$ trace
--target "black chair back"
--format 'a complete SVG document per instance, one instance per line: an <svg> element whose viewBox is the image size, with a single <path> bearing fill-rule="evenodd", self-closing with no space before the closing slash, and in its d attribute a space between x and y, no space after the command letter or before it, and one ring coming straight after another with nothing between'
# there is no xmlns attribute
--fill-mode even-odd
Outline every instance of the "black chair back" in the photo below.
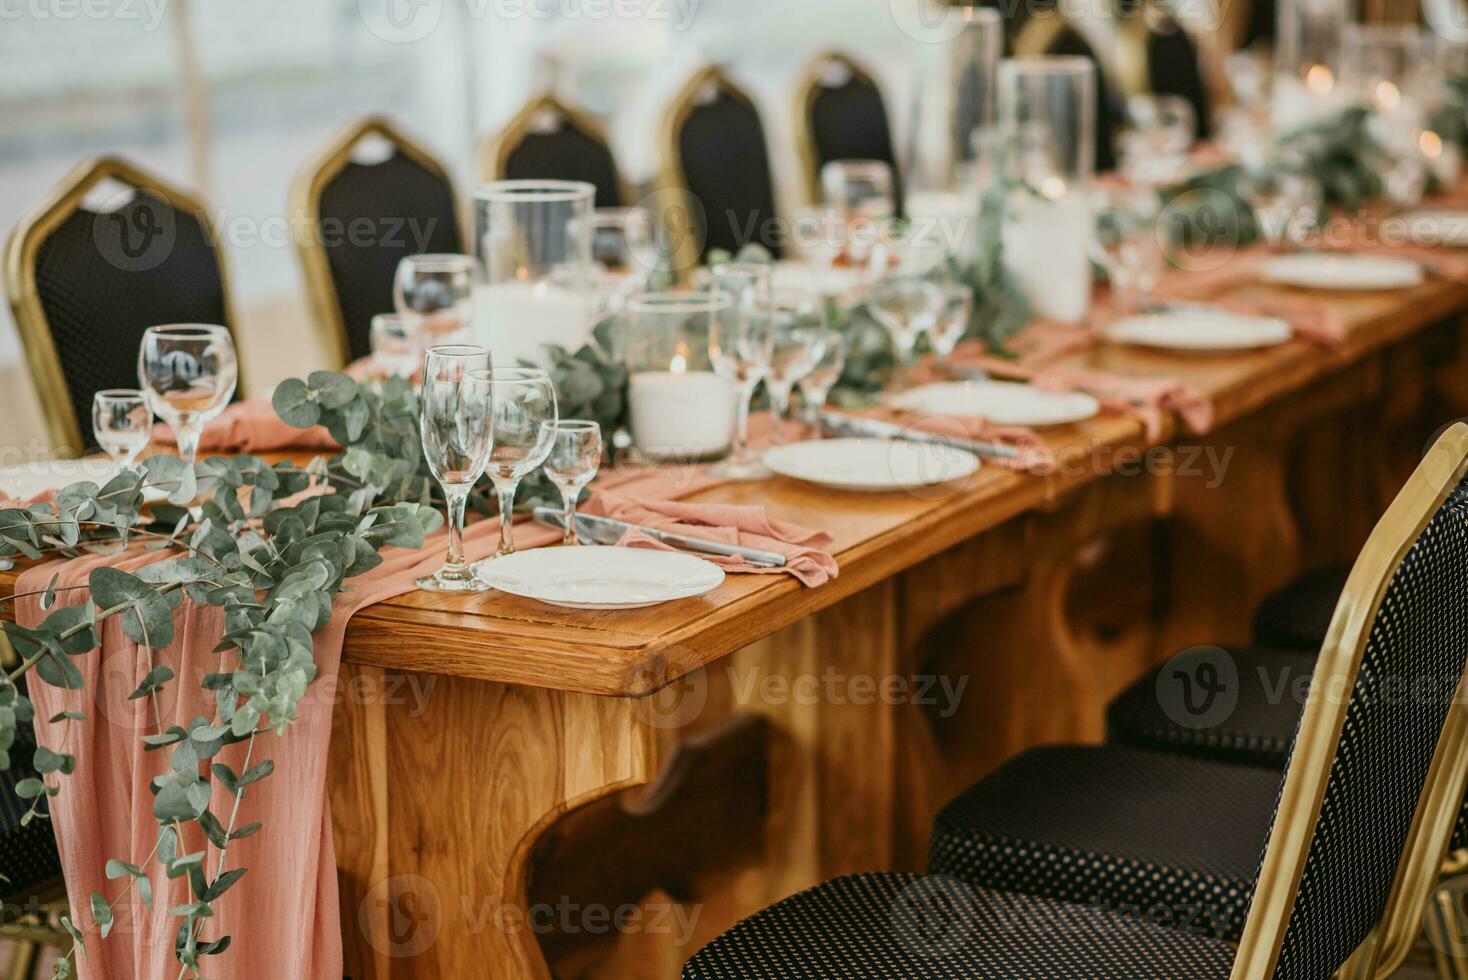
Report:
<svg viewBox="0 0 1468 980"><path fill-rule="evenodd" d="M373 315L393 311L393 278L400 259L413 254L463 252L464 244L453 187L445 167L386 120L374 118L353 125L299 174L292 191L294 213L305 215L307 229L297 243L318 328L340 367L370 353L370 324ZM380 159L360 159L360 147L369 137L382 140L389 151Z"/></svg>
<svg viewBox="0 0 1468 980"><path fill-rule="evenodd" d="M562 103L550 94L531 101L492 142L487 173L492 180L559 180L592 183L596 188L595 207L614 208L629 204L613 154L603 130L591 117Z"/></svg>
<svg viewBox="0 0 1468 980"><path fill-rule="evenodd" d="M699 257L716 248L734 252L749 244L760 244L778 258L782 252L780 238L773 226L776 215L774 188L763 125L752 99L715 68L707 68L694 77L672 105L665 129L664 181L687 193L693 230L700 242Z"/></svg>
<svg viewBox="0 0 1468 980"><path fill-rule="evenodd" d="M1196 40L1169 14L1160 12L1147 17L1146 54L1149 88L1153 93L1182 96L1193 106L1197 120L1197 137L1204 140L1211 137L1211 100L1202 63L1202 55Z"/></svg>
<svg viewBox="0 0 1468 980"><path fill-rule="evenodd" d="M799 95L802 116L798 123L801 149L808 191L812 200L819 199L819 173L825 164L835 160L870 160L885 163L892 168L895 194L900 212L901 184L888 114L881 91L873 76L846 55L828 54L820 57L809 67Z"/></svg>
<svg viewBox="0 0 1468 980"><path fill-rule="evenodd" d="M31 809L31 802L16 795L15 788L23 780L39 778L32 761L37 746L31 723L19 723L16 728L15 740L8 752L11 764L8 769L0 771L0 866L7 880L0 880L0 899L14 900L23 906L37 886L58 879L61 874L60 858L50 820L42 818L23 824L24 815Z"/></svg>
<svg viewBox="0 0 1468 980"><path fill-rule="evenodd" d="M91 405L96 390L138 387L137 353L144 330L151 326L175 323L232 324L223 259L207 214L200 202L117 157L85 161L34 211L17 225L7 245L6 286L54 448L79 452L93 445ZM104 198L98 211L83 206L106 182L118 186L117 193Z"/></svg>

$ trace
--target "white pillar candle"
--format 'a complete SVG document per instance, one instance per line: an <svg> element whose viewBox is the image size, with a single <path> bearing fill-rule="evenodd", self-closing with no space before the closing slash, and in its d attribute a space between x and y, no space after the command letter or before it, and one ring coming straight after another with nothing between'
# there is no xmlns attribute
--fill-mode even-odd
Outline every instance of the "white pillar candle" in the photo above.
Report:
<svg viewBox="0 0 1468 980"><path fill-rule="evenodd" d="M728 379L709 371L669 372L635 372L629 379L630 426L636 448L648 456L678 459L698 459L720 454L728 448L735 421L734 388Z"/></svg>
<svg viewBox="0 0 1468 980"><path fill-rule="evenodd" d="M589 340L591 327L588 297L547 283L502 282L476 286L474 290L474 334L477 343L489 348L497 366L512 366L522 360L538 363L544 362L542 345L555 343L574 353Z"/></svg>
<svg viewBox="0 0 1468 980"><path fill-rule="evenodd" d="M1011 195L1003 229L1003 256L1005 265L1023 287L1035 315L1069 323L1081 322L1088 316L1092 289L1091 265L1087 244L1093 232L1091 207L1082 194L1062 193L1055 199L1037 198L1025 191Z"/></svg>

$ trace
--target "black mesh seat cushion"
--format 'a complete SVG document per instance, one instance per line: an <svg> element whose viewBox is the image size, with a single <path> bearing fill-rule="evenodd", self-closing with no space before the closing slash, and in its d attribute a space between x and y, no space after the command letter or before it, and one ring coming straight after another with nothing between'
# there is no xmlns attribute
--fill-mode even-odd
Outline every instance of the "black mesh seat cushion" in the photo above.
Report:
<svg viewBox="0 0 1468 980"><path fill-rule="evenodd" d="M399 151L380 163L350 162L322 188L319 204L319 232L326 254L352 360L370 355L370 323L373 315L393 311L393 279L399 261L407 255L429 253L459 253L463 249L451 186L434 171Z"/></svg>
<svg viewBox="0 0 1468 980"><path fill-rule="evenodd" d="M775 196L764 130L757 110L745 101L721 90L711 102L694 106L677 135L678 150L686 186L694 202L693 216L704 241L703 250L718 249L734 252L751 243L760 244L778 258L781 253L781 236L775 226Z"/></svg>
<svg viewBox="0 0 1468 980"><path fill-rule="evenodd" d="M1294 739L1304 704L1299 699L1301 679L1313 676L1317 657L1296 652L1253 648L1196 648L1210 659L1228 659L1237 675L1237 690L1222 692L1233 704L1220 717L1201 719L1199 724L1183 724L1178 720L1185 698L1184 677L1176 676L1173 661L1144 676L1111 702L1106 712L1109 743L1282 770Z"/></svg>
<svg viewBox="0 0 1468 980"><path fill-rule="evenodd" d="M1257 608L1253 622L1253 643L1258 646L1305 651L1314 654L1319 652L1350 570L1348 566L1331 565L1309 571L1265 598Z"/></svg>
<svg viewBox="0 0 1468 980"><path fill-rule="evenodd" d="M818 168L833 160L873 160L888 164L892 169L895 195L900 210L901 191L889 121L880 90L870 80L852 75L843 84L818 87L809 108L809 124Z"/></svg>
<svg viewBox="0 0 1468 980"><path fill-rule="evenodd" d="M947 805L935 819L929 857L930 873L955 876L978 887L1019 892L1142 915L1188 932L1229 940L1238 939L1281 783L1279 772L1111 747L1056 746L1024 752Z"/></svg>
<svg viewBox="0 0 1468 980"><path fill-rule="evenodd" d="M564 118L558 131L546 133L529 133L510 151L505 160L505 179L527 179L581 181L593 184L596 189L595 206L601 208L623 206L616 164L609 147L598 138L578 128Z"/></svg>
<svg viewBox="0 0 1468 980"><path fill-rule="evenodd" d="M702 948L683 968L683 980L743 980L749 978L838 978L842 980L1168 980L1220 980L1228 976L1235 955L1228 945L1090 907L974 888L954 879L889 873L856 875L835 879L776 904L743 921Z"/></svg>
<svg viewBox="0 0 1468 980"><path fill-rule="evenodd" d="M20 822L32 803L15 795L15 786L23 780L38 776L31 764L36 745L33 730L28 723L17 726L15 742L9 751L11 768L0 773L0 873L8 880L0 880L0 899L19 900L31 894L35 886L59 877L61 873L59 854L50 820L35 819L26 827Z"/></svg>
<svg viewBox="0 0 1468 980"><path fill-rule="evenodd" d="M137 356L142 335L149 326L176 323L203 323L227 325L225 291L212 235L200 218L140 189L123 206L103 213L77 209L52 231L37 248L35 273L38 295L60 363L72 412L88 445L92 439L91 406L94 392L108 388L137 388L138 382Z"/></svg>

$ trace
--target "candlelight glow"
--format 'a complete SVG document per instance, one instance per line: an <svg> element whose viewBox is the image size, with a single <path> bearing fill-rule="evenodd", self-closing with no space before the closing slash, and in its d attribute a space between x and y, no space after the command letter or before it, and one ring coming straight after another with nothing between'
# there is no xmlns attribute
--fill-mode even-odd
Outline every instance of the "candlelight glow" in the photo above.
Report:
<svg viewBox="0 0 1468 980"><path fill-rule="evenodd" d="M1419 148L1424 156L1429 159L1437 159L1442 155L1444 147L1441 137L1435 132L1428 130L1423 130L1418 139Z"/></svg>
<svg viewBox="0 0 1468 980"><path fill-rule="evenodd" d="M1384 110L1391 110L1397 108L1401 102L1401 95L1399 90L1391 81L1382 81L1377 84L1375 98L1378 107Z"/></svg>
<svg viewBox="0 0 1468 980"><path fill-rule="evenodd" d="M686 352L680 343L679 352L674 355L669 364L669 369L672 374L682 374L686 372L687 368L687 361Z"/></svg>
<svg viewBox="0 0 1468 980"><path fill-rule="evenodd" d="M1334 81L1333 74L1329 68L1323 65L1312 65L1305 75L1305 86L1313 93L1319 95L1328 94L1333 89Z"/></svg>
<svg viewBox="0 0 1468 980"><path fill-rule="evenodd" d="M1052 175L1045 178L1041 183L1039 189L1042 195L1051 200L1057 200L1066 193L1066 184L1063 178L1056 175Z"/></svg>

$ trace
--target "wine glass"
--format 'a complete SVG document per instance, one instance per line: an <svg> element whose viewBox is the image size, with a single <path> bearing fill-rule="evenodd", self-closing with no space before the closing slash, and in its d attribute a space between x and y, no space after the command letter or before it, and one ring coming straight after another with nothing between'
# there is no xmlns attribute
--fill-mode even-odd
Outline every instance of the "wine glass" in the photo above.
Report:
<svg viewBox="0 0 1468 980"><path fill-rule="evenodd" d="M581 491L597 475L603 450L601 429L597 421L563 420L556 423L551 447L544 464L546 474L562 493L564 504L564 525L563 546L578 546L576 523L576 505Z"/></svg>
<svg viewBox="0 0 1468 980"><path fill-rule="evenodd" d="M621 312L630 296L648 289L659 267L661 255L657 220L647 208L597 208L591 217L592 295L596 318Z"/></svg>
<svg viewBox="0 0 1468 980"><path fill-rule="evenodd" d="M472 256L457 254L418 254L404 257L397 266L393 288L394 306L397 313L408 315L415 314L421 318L421 329L429 342L442 345L460 343L468 338L473 316L472 292L479 277L479 265Z"/></svg>
<svg viewBox="0 0 1468 980"><path fill-rule="evenodd" d="M467 498L483 472L494 440L494 392L486 373L492 364L489 350L475 345L436 345L425 352L420 400L420 432L424 455L433 476L440 484L447 500L449 544L445 563L436 573L416 580L420 589L436 592L481 591L488 587L478 580L465 558L462 539Z"/></svg>
<svg viewBox="0 0 1468 980"><path fill-rule="evenodd" d="M835 329L821 330L821 353L814 366L799 383L808 423L818 427L819 413L824 406L831 390L839 380L845 367L845 336Z"/></svg>
<svg viewBox="0 0 1468 980"><path fill-rule="evenodd" d="M1129 314L1134 312L1144 303L1162 271L1164 260L1157 227L1160 211L1159 199L1154 192L1140 189L1099 190L1094 196L1094 218L1093 233L1087 244L1094 260L1104 269L1111 284L1114 304L1118 313Z"/></svg>
<svg viewBox="0 0 1468 980"><path fill-rule="evenodd" d="M152 427L152 414L143 391L136 389L109 389L95 392L93 402L93 433L97 445L104 450L121 469L129 469L150 442Z"/></svg>
<svg viewBox="0 0 1468 980"><path fill-rule="evenodd" d="M378 371L385 376L412 377L419 367L423 356L422 331L422 318L414 314L391 314L377 314L371 319L370 339L373 362Z"/></svg>
<svg viewBox="0 0 1468 980"><path fill-rule="evenodd" d="M710 474L728 479L763 479L771 474L748 448L748 424L751 400L758 385L769 373L773 344L772 318L770 314L770 267L759 263L723 263L713 267L711 286L714 293L728 298L728 303L719 305L711 317L708 341L710 358L716 372L732 380L736 386L737 408L735 435L730 457L710 468Z"/></svg>
<svg viewBox="0 0 1468 980"><path fill-rule="evenodd" d="M835 160L827 163L821 169L821 189L824 203L850 217L860 216L875 219L891 217L896 212L892 168L884 162L873 160Z"/></svg>
<svg viewBox="0 0 1468 980"><path fill-rule="evenodd" d="M151 327L145 331L140 348L138 365L140 384L151 410L174 429L180 457L190 464L195 463L204 426L223 411L233 396L238 380L237 356L229 330L224 326L199 324L177 324Z"/></svg>
<svg viewBox="0 0 1468 980"><path fill-rule="evenodd" d="M806 291L786 289L773 292L771 302L771 314L773 321L773 335L770 368L766 381L775 423L775 440L779 441L780 423L788 416L791 397L795 384L812 371L822 356L827 322L825 301L822 297Z"/></svg>
<svg viewBox="0 0 1468 980"><path fill-rule="evenodd" d="M899 273L887 276L869 289L868 308L873 316L890 335L897 361L893 387L898 391L906 386L918 338L934 326L945 307L943 286L923 276Z"/></svg>
<svg viewBox="0 0 1468 980"><path fill-rule="evenodd" d="M514 552L512 525L515 493L522 479L545 462L552 448L558 419L558 407L554 386L546 370L515 367L493 369L490 373L494 391L494 439L487 470L498 494L501 535L497 555L504 556Z"/></svg>
<svg viewBox="0 0 1468 980"><path fill-rule="evenodd" d="M974 294L972 289L962 284L942 286L943 311L928 330L928 339L940 370L946 374L951 374L951 357L957 345L967 330L974 310Z"/></svg>
<svg viewBox="0 0 1468 980"><path fill-rule="evenodd" d="M1300 171L1302 164L1274 161L1245 173L1239 183L1239 189L1252 211L1258 235L1272 248L1288 245L1296 229L1313 227L1320 212L1319 194L1315 184Z"/></svg>

